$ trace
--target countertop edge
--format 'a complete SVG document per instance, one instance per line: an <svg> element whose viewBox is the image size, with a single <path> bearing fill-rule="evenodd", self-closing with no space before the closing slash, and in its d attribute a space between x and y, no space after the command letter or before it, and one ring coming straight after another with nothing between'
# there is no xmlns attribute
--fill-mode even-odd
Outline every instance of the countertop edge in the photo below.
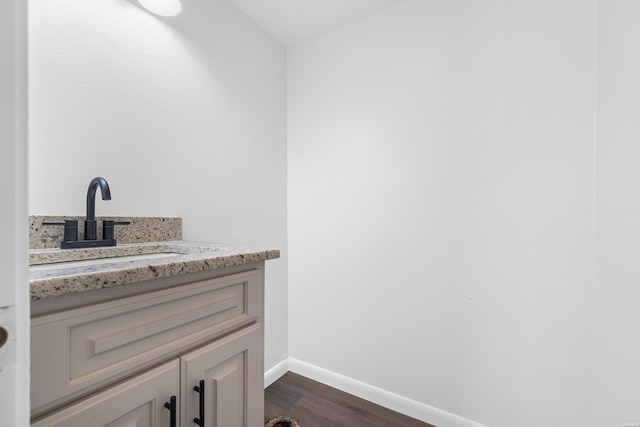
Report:
<svg viewBox="0 0 640 427"><path fill-rule="evenodd" d="M93 266L62 268L49 272L45 268L36 273L30 271L30 301L43 300L60 296L119 286L156 279L253 263L263 261L276 259L280 257L280 250L273 249L224 246L207 243L178 241L170 243L177 243L183 245L204 245L212 250L178 255L169 258L149 259L136 261L120 262L116 259L111 263Z"/></svg>

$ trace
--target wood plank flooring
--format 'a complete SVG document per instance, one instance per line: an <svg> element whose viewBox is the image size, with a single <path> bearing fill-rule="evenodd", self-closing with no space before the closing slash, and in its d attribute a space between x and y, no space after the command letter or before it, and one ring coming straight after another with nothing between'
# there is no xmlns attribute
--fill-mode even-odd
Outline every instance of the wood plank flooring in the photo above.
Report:
<svg viewBox="0 0 640 427"><path fill-rule="evenodd" d="M383 407L291 372L290 371L265 390L265 422L269 419L276 416L286 414L298 420L302 427L435 427L430 425L390 410Z"/></svg>

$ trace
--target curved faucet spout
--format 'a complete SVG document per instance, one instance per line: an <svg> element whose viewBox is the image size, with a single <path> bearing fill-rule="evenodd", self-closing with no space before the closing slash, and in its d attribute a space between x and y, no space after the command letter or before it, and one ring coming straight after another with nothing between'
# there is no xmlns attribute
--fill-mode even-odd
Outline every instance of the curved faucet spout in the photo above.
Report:
<svg viewBox="0 0 640 427"><path fill-rule="evenodd" d="M96 240L97 236L97 230L95 218L95 197L98 186L100 187L103 200L111 200L111 196L109 186L106 180L101 177L95 177L90 183L87 192L86 210L85 229L85 240Z"/></svg>
<svg viewBox="0 0 640 427"><path fill-rule="evenodd" d="M86 220L95 220L95 199L96 193L98 186L100 187L102 196L102 200L111 200L110 188L107 182L104 178L100 177L95 177L90 183L87 191L86 214Z"/></svg>

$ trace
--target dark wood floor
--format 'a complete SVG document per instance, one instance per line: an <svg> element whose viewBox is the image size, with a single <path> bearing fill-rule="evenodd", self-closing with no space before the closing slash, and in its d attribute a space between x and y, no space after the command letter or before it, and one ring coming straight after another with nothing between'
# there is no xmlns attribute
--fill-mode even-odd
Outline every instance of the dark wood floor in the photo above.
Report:
<svg viewBox="0 0 640 427"><path fill-rule="evenodd" d="M291 372L290 371L265 390L265 422L269 419L276 416L286 414L294 418L300 422L301 427L435 427L430 425L390 410L370 402L317 382Z"/></svg>

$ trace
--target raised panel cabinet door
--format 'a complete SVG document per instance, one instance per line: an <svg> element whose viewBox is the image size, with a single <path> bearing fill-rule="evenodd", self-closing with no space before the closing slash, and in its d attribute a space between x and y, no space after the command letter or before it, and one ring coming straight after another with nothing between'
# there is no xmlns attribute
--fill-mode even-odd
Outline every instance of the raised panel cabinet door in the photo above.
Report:
<svg viewBox="0 0 640 427"><path fill-rule="evenodd" d="M181 356L181 367L183 384L182 415L182 426L229 427L254 427L263 425L264 403L260 324L254 324L231 335L218 340L210 344ZM201 422L201 385L204 385L204 423ZM198 386L199 392L193 389ZM194 419L198 419L199 423L195 423Z"/></svg>
<svg viewBox="0 0 640 427"><path fill-rule="evenodd" d="M31 427L170 427L170 410L165 407L165 403L170 401L171 396L178 397L180 389L180 370L179 359L176 358L169 362L107 389L51 415L35 420ZM175 405L178 412L179 405Z"/></svg>

